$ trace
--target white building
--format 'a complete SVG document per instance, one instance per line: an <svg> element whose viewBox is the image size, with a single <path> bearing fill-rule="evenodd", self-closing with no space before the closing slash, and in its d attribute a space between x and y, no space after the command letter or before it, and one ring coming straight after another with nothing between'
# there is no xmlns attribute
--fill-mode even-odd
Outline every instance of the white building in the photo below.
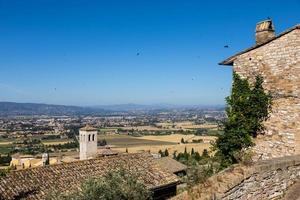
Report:
<svg viewBox="0 0 300 200"><path fill-rule="evenodd" d="M97 154L97 129L94 128L88 125L79 130L79 134L80 152L80 160L83 160L91 158L95 158Z"/></svg>

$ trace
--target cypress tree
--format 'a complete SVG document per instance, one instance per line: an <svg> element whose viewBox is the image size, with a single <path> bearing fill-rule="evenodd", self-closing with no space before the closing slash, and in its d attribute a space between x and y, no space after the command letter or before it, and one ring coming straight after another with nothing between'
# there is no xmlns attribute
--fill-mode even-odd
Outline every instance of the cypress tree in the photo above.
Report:
<svg viewBox="0 0 300 200"><path fill-rule="evenodd" d="M166 157L169 156L169 153L167 149L166 148L164 154Z"/></svg>

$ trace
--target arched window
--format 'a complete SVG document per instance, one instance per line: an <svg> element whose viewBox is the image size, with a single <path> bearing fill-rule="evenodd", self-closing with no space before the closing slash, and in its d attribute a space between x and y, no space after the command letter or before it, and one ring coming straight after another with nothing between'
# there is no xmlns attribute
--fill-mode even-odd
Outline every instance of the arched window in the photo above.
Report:
<svg viewBox="0 0 300 200"><path fill-rule="evenodd" d="M91 135L89 133L88 137L88 141L91 141Z"/></svg>
<svg viewBox="0 0 300 200"><path fill-rule="evenodd" d="M95 134L93 134L92 137L92 141L96 140L95 139Z"/></svg>
<svg viewBox="0 0 300 200"><path fill-rule="evenodd" d="M83 141L85 141L85 135L83 135Z"/></svg>

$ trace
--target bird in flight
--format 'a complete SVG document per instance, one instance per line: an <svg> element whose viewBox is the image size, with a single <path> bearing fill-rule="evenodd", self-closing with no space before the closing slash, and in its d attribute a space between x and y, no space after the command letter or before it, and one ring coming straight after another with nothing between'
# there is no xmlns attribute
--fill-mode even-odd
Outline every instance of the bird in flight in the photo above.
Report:
<svg viewBox="0 0 300 200"><path fill-rule="evenodd" d="M229 48L229 45L225 45L224 48Z"/></svg>

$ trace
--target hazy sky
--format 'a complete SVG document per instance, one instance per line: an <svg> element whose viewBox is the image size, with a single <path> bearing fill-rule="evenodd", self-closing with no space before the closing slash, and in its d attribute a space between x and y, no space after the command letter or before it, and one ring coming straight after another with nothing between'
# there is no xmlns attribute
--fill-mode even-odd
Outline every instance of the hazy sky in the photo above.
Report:
<svg viewBox="0 0 300 200"><path fill-rule="evenodd" d="M159 103L182 104L224 104L224 97L229 94L231 79L231 68L219 66L218 62L235 53L254 44L254 31L256 22L263 20L269 17L273 19L277 33L300 23L300 0L263 0L231 1L145 0L132 1L128 0L115 1L111 0L86 1L72 0L66 1L56 0L0 0L0 101L35 102L74 105L93 105L131 103L148 104ZM229 49L223 46L229 44Z"/></svg>

